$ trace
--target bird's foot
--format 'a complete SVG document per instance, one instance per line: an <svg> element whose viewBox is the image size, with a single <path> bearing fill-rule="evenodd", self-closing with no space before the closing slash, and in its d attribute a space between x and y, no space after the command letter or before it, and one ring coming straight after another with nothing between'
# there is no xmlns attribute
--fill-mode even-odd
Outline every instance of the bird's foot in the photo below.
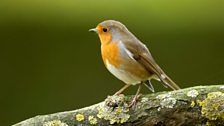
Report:
<svg viewBox="0 0 224 126"><path fill-rule="evenodd" d="M141 95L142 94L139 94L135 96L134 97L131 102L128 106L129 108L136 107L138 101Z"/></svg>

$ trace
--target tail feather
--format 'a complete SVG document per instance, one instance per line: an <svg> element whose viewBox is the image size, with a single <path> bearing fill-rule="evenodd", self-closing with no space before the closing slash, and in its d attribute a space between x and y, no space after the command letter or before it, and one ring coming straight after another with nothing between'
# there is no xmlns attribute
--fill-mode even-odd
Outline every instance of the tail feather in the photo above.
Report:
<svg viewBox="0 0 224 126"><path fill-rule="evenodd" d="M174 90L176 90L180 89L180 87L166 75L163 74L160 78L161 81L167 86Z"/></svg>
<svg viewBox="0 0 224 126"><path fill-rule="evenodd" d="M144 82L144 84L150 91L155 92L154 88L150 80L148 80Z"/></svg>

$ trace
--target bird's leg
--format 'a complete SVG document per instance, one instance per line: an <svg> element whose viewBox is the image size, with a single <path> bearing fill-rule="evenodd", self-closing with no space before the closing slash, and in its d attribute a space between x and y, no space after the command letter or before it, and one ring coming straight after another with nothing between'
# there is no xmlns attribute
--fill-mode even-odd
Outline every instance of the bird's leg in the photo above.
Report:
<svg viewBox="0 0 224 126"><path fill-rule="evenodd" d="M118 91L113 95L119 95L120 94L130 86L132 84L127 84Z"/></svg>
<svg viewBox="0 0 224 126"><path fill-rule="evenodd" d="M140 94L141 87L143 83L140 83L136 93L134 97L129 105L129 107L133 107L131 106L136 105L137 101L139 97L139 92Z"/></svg>

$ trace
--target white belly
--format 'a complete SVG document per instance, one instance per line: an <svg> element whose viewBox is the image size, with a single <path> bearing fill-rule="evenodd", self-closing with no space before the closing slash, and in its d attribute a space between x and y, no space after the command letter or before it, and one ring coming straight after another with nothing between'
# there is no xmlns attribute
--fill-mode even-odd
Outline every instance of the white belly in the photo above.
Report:
<svg viewBox="0 0 224 126"><path fill-rule="evenodd" d="M108 62L108 60L106 60L106 65L108 70L116 77L122 81L127 84L131 84L136 85L134 84L139 84L141 81L139 78L135 77L130 73L126 71L121 68L119 68L119 69L115 67Z"/></svg>

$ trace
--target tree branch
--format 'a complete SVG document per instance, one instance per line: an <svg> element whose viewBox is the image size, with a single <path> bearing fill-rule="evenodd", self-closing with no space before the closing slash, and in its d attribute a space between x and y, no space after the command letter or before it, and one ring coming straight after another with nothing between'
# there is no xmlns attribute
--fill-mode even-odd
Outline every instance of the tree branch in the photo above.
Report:
<svg viewBox="0 0 224 126"><path fill-rule="evenodd" d="M136 105L132 108L128 108L128 104L129 104L133 96L110 96L103 102L84 108L72 111L62 112L46 115L42 115L31 118L16 124L14 126L67 126L90 126L94 125L105 126L109 125L124 126L149 126L153 125L157 126L161 126L200 125L219 125L224 124L224 85L215 85L213 86L202 86L192 87L175 91L154 93L146 95L142 95Z"/></svg>

